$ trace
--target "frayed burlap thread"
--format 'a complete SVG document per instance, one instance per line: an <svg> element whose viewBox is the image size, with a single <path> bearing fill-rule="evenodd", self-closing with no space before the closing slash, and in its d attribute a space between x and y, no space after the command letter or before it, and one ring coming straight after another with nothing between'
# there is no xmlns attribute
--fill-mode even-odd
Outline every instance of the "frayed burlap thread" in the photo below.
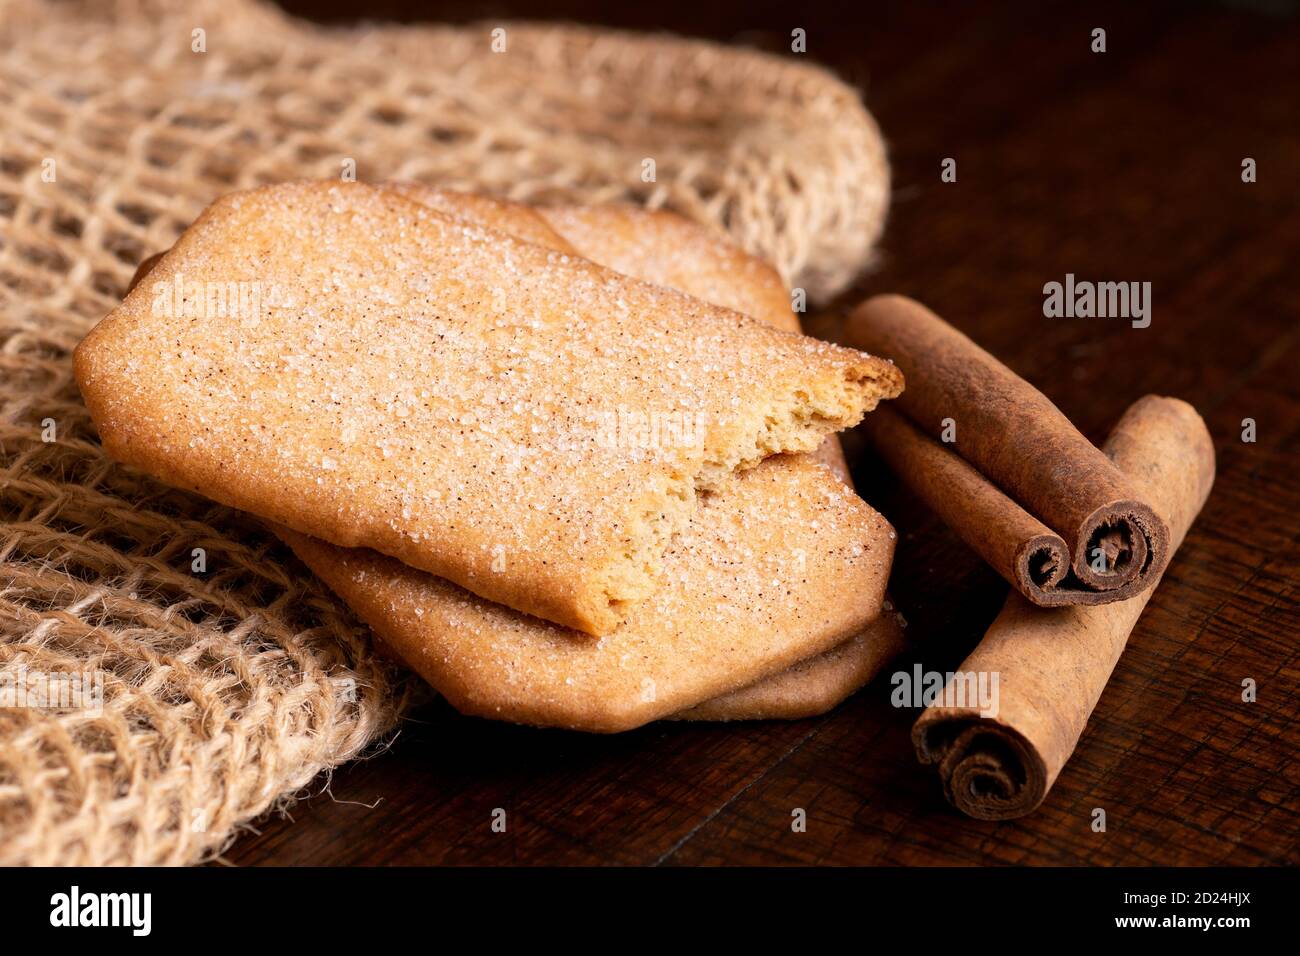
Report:
<svg viewBox="0 0 1300 956"><path fill-rule="evenodd" d="M71 352L88 329L117 304L138 261L169 245L207 203L224 192L261 183L355 172L359 180L417 179L537 201L627 201L671 208L725 230L817 299L841 290L867 261L883 220L889 180L879 134L852 90L802 62L675 39L510 23L458 28L324 30L299 23L253 0L91 3L0 0L0 698L50 677L98 679L103 700L66 706L0 706L0 864L180 864L213 857L252 819L289 800L323 771L364 753L394 729L412 692L404 674L376 655L365 629L255 520L116 465L104 456L71 376Z"/></svg>

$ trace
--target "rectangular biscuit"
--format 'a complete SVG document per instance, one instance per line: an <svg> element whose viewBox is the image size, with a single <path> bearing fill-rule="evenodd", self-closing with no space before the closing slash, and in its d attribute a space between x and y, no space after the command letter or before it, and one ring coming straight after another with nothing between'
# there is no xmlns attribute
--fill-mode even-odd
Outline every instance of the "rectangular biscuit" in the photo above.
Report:
<svg viewBox="0 0 1300 956"><path fill-rule="evenodd" d="M461 713L528 724L601 732L624 731L749 685L842 643L879 616L895 541L890 526L824 465L805 455L774 457L736 477L725 492L706 496L667 550L661 587L629 609L627 620L611 634L599 638L539 620L482 599L446 581L368 549L343 549L286 529L277 529L303 562L356 612L393 652L430 683Z"/></svg>
<svg viewBox="0 0 1300 956"><path fill-rule="evenodd" d="M108 453L167 481L340 545L372 547L502 604L591 633L607 633L655 587L665 547L695 507L695 496L777 452L811 450L828 433L853 424L880 399L901 391L901 377L891 364L859 353L770 329L751 319L485 228L467 225L375 187L331 182L288 184L224 196L196 221L141 285L88 335L76 352L76 376ZM645 419L668 421L673 441L646 441Z"/></svg>

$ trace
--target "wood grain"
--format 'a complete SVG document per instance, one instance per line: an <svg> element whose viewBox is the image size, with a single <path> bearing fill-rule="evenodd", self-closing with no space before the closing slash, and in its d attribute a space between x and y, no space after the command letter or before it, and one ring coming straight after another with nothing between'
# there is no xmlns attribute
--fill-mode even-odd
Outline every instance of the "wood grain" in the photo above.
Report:
<svg viewBox="0 0 1300 956"><path fill-rule="evenodd" d="M656 725L613 738L533 731L462 718L437 702L419 710L389 750L338 772L286 818L270 818L226 854L231 863L1014 864L1271 864L1300 862L1300 765L1296 761L1300 671L1300 299L1300 141L1296 19L1208 5L1099 3L1086 10L1030 1L956 9L897 3L818 11L778 3L625 5L616 12L580 2L560 4L559 15L627 26L671 29L787 51L790 28L807 29L810 55L860 84L890 143L896 190L881 266L839 304L847 308L869 293L895 290L923 300L1041 388L1095 441L1134 398L1149 392L1177 395L1196 405L1215 436L1219 473L1214 491L1142 619L1070 762L1039 812L1017 822L983 823L961 817L945 804L931 770L916 764L907 735L916 713L890 707L888 680L879 680L827 717L790 724ZM902 532L894 588L917 648L897 666L949 670L959 663L997 612L1005 585L858 451L854 462L859 488ZM1121 321L1042 318L1042 285L1068 272L1081 278L1153 282L1153 323L1140 331ZM367 14L464 20L511 10L378 2ZM1093 26L1107 27L1109 53L1091 54L1087 42ZM1258 160L1259 182L1242 184L1239 165L1246 155ZM301 3L325 19L352 15L341 5ZM940 183L940 160L958 160L958 182ZM1241 421L1256 419L1258 442L1241 442ZM1258 702L1240 700L1245 677L1258 682ZM1096 807L1107 810L1107 832L1089 827ZM806 833L791 830L793 811L807 811ZM495 808L506 810L506 833L490 828Z"/></svg>

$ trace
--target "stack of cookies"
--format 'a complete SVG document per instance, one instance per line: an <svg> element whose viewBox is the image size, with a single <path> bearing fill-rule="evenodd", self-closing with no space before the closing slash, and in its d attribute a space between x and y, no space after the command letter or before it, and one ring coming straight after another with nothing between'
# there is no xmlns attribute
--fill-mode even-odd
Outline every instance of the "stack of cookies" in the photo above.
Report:
<svg viewBox="0 0 1300 956"><path fill-rule="evenodd" d="M886 521L853 493L834 434L902 391L902 375L888 361L802 336L781 281L768 266L679 216L621 208L539 208L418 185L305 182L233 193L211 205L167 253L144 265L124 303L94 328L76 352L76 377L106 449L115 458L172 484L258 515L369 625L379 640L464 713L523 723L611 733L665 718L722 720L806 716L829 708L860 686L902 646L897 615L882 612L895 535Z"/></svg>

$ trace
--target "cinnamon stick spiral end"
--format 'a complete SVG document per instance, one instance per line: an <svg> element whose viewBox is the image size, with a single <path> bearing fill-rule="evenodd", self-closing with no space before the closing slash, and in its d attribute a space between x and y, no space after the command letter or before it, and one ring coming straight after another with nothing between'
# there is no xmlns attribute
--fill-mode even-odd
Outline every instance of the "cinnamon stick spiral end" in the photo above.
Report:
<svg viewBox="0 0 1300 956"><path fill-rule="evenodd" d="M937 764L945 797L955 808L975 819L994 821L1013 819L1029 814L1042 803L1050 784L1047 769L1037 751L1014 729L977 716L950 716L931 719L922 718L913 728L913 744L921 763Z"/></svg>
<svg viewBox="0 0 1300 956"><path fill-rule="evenodd" d="M1148 504L1134 500L1119 500L1102 505L1091 514L1080 530L1072 569L1084 586L1100 592L1121 591L1124 599L1151 586L1165 570L1170 554L1168 525Z"/></svg>

